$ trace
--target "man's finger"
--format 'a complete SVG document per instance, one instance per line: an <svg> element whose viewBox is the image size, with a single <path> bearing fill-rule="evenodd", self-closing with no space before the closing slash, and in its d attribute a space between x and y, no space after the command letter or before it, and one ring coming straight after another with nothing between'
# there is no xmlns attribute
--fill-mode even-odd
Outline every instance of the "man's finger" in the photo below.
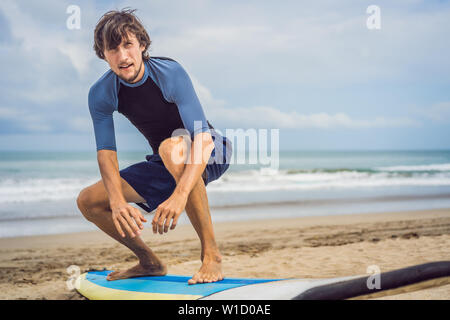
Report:
<svg viewBox="0 0 450 320"><path fill-rule="evenodd" d="M157 225L159 218L159 217L161 213L161 209L158 207L155 213L155 215L152 221L152 228L154 233L156 234L157 232Z"/></svg>
<svg viewBox="0 0 450 320"><path fill-rule="evenodd" d="M135 208L134 212L142 222L146 222L146 219L142 213L139 209Z"/></svg>
<svg viewBox="0 0 450 320"><path fill-rule="evenodd" d="M125 218L128 224L132 229L134 233L139 234L140 232L139 228L136 224L134 220L127 211L126 213L125 213L121 216Z"/></svg>
<svg viewBox="0 0 450 320"><path fill-rule="evenodd" d="M119 215L118 218L118 219L121 224L132 238L133 237L135 236L132 230L125 219L123 217Z"/></svg>
<svg viewBox="0 0 450 320"><path fill-rule="evenodd" d="M167 215L166 220L164 224L164 233L167 233L170 225L170 223L174 215L174 213L172 213Z"/></svg>
<svg viewBox="0 0 450 320"><path fill-rule="evenodd" d="M176 226L180 215L175 215L174 219L173 220L170 228L171 230L175 229Z"/></svg>
<svg viewBox="0 0 450 320"><path fill-rule="evenodd" d="M157 223L158 227L158 232L161 234L163 234L163 225L165 220L168 213L167 211L163 211L161 214Z"/></svg>
<svg viewBox="0 0 450 320"><path fill-rule="evenodd" d="M138 210L141 221L146 222L147 222L147 220L142 213Z"/></svg>
<svg viewBox="0 0 450 320"><path fill-rule="evenodd" d="M121 227L120 228L120 224L116 218L113 218L113 222L117 230L122 237L125 237L125 235Z"/></svg>
<svg viewBox="0 0 450 320"><path fill-rule="evenodd" d="M139 229L138 230L138 231L143 229L143 225L141 221L141 217L140 214L135 211L133 211L132 214L133 218ZM138 211L137 208L136 210Z"/></svg>

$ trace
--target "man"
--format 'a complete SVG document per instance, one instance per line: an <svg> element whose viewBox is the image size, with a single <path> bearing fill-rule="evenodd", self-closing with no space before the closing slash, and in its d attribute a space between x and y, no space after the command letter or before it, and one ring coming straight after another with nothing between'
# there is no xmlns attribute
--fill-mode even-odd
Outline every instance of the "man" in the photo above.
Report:
<svg viewBox="0 0 450 320"><path fill-rule="evenodd" d="M82 190L77 199L78 207L85 217L110 236L133 251L139 260L137 265L127 270L111 272L106 279L111 280L142 276L163 275L167 274L167 267L142 240L139 236L146 220L140 211L128 203L137 203L148 212L156 210L152 225L154 233L164 234L175 227L181 213L185 210L200 239L202 268L187 282L191 284L219 281L223 278L221 267L221 255L215 240L205 186L210 182L217 179L228 169L231 152L231 142L217 133L205 118L204 113L189 77L180 64L169 58L149 57L147 50L151 42L147 32L134 14L134 10L109 11L99 21L94 32L95 43L94 48L98 57L106 61L110 68L90 89L88 100L96 138L98 162L102 180ZM119 171L113 121L113 111L121 113L127 117L147 139L153 151L153 155L147 155L146 160ZM187 135L173 134L183 127Z"/></svg>

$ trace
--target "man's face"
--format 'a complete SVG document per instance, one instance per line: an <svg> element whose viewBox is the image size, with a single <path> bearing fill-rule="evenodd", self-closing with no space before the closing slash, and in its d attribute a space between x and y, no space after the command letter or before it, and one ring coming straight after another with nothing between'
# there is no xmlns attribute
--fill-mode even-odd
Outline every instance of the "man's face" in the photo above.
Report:
<svg viewBox="0 0 450 320"><path fill-rule="evenodd" d="M128 39L123 38L121 44L114 49L109 50L107 49L104 50L105 59L108 63L112 71L119 77L125 81L131 83L139 81L142 77L144 73L144 69L142 61L142 52L144 51L145 47L139 44L139 42L133 33L128 32Z"/></svg>

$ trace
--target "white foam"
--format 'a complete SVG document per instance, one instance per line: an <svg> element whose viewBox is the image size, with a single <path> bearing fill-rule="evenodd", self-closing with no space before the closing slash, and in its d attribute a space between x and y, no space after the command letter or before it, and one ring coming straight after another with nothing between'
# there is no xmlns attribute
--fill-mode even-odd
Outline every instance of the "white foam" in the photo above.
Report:
<svg viewBox="0 0 450 320"><path fill-rule="evenodd" d="M250 192L284 190L300 190L335 189L366 187L410 186L450 186L450 173L443 172L434 174L424 173L418 173L408 176L397 173L384 172L374 173L354 171L341 171L329 173L325 172L286 174L288 172L280 170L278 175L258 173L256 170L245 172L231 172L208 186L208 191L219 192L241 191Z"/></svg>
<svg viewBox="0 0 450 320"><path fill-rule="evenodd" d="M9 178L0 180L0 203L16 203L47 200L54 200L75 199L81 190L85 187L96 182L96 179L90 179L84 178L80 179L68 178L42 179L44 178L34 179L13 179Z"/></svg>
<svg viewBox="0 0 450 320"><path fill-rule="evenodd" d="M407 165L393 166L381 167L377 168L378 170L385 171L450 171L450 163L442 163L444 164L440 164L418 165Z"/></svg>
<svg viewBox="0 0 450 320"><path fill-rule="evenodd" d="M346 170L331 172L303 172L293 173L287 170L276 170L268 168L258 170L238 171L230 171L216 181L208 185L208 191L215 192L251 192L285 190L301 190L340 189L366 187L411 186L450 186L450 172L441 171L435 172L414 172L408 175L399 170L387 170L379 172L355 171ZM96 182L99 177L71 178L8 178L0 179L0 203L18 203L38 201L74 200L82 189ZM430 166L418 166L423 167L429 170ZM412 169L411 166L401 166Z"/></svg>

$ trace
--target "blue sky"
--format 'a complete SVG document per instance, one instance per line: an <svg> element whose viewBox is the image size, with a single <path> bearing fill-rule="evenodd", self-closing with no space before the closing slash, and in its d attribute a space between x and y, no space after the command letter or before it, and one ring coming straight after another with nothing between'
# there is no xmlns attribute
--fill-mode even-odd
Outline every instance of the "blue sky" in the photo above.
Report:
<svg viewBox="0 0 450 320"><path fill-rule="evenodd" d="M180 62L189 72L208 118L217 128L280 128L280 149L450 149L450 47L450 5L448 1L418 0L378 1L283 1L281 6L277 1L51 1L2 1L0 5L0 56L4 76L0 79L0 150L95 150L93 130L87 104L87 94L90 87L108 68L106 62L98 59L92 49L94 25L105 11L129 6L138 9L137 14L144 23L153 42L149 55L171 57ZM146 141L122 115L115 113L117 150L149 150ZM70 30L66 27L67 7L73 3L81 8L81 30ZM381 30L369 30L366 26L368 5L378 5L381 11Z"/></svg>

